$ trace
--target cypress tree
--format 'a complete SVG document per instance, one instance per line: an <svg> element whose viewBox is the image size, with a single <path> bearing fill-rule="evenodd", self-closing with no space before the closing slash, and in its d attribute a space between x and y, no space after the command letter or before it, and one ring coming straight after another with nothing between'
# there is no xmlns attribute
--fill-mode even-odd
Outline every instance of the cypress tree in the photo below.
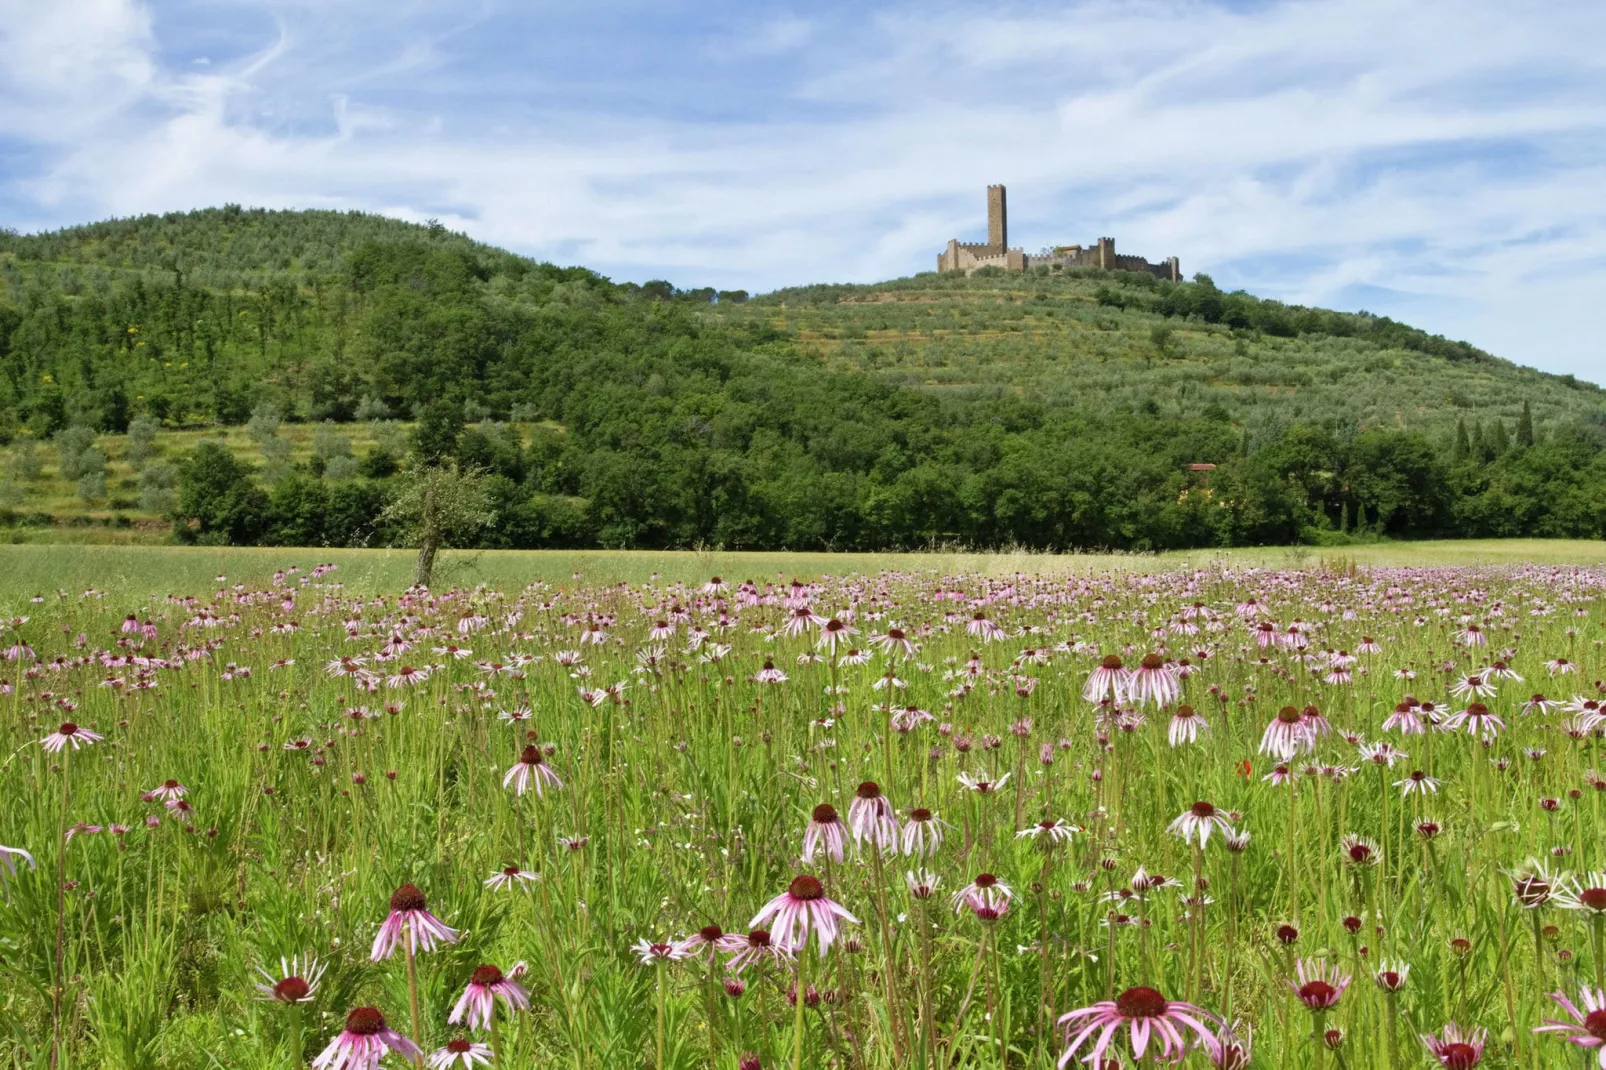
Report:
<svg viewBox="0 0 1606 1070"><path fill-rule="evenodd" d="M1466 462L1471 457L1471 446L1464 417L1458 419L1453 454L1453 461L1458 464Z"/></svg>
<svg viewBox="0 0 1606 1070"><path fill-rule="evenodd" d="M1534 445L1535 439L1530 403L1525 398L1517 426L1516 435L1516 445L1524 448Z"/></svg>
<svg viewBox="0 0 1606 1070"><path fill-rule="evenodd" d="M1489 449L1493 457L1500 457L1510 450L1511 443L1510 436L1504 425L1504 421L1497 418L1494 422L1488 441Z"/></svg>

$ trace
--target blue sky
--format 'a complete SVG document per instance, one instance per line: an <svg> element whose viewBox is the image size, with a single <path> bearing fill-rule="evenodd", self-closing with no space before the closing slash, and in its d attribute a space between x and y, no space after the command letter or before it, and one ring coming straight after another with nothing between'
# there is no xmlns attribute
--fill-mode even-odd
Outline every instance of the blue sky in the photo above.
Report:
<svg viewBox="0 0 1606 1070"><path fill-rule="evenodd" d="M1029 249L1115 234L1119 249L1210 273L1220 285L1295 302L1385 313L1541 368L1606 383L1606 345L1596 324L1606 285L1606 4L1595 0L1312 0L1019 3L514 2L510 0L0 0L0 224L33 231L111 216L222 204L354 208L443 221L489 243L624 278L761 291L808 281L871 281L930 269L947 238L982 238L985 184L1009 185L1012 241Z"/></svg>

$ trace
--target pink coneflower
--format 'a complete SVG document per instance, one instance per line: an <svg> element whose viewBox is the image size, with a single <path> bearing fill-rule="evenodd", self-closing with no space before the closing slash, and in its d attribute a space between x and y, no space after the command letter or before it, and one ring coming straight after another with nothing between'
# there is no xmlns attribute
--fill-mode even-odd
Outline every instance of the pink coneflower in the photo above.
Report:
<svg viewBox="0 0 1606 1070"><path fill-rule="evenodd" d="M984 795L992 794L1001 788L1010 778L1012 774L1005 772L996 782L981 777L963 773L959 774L957 778L961 785L968 790Z"/></svg>
<svg viewBox="0 0 1606 1070"><path fill-rule="evenodd" d="M773 918L772 930L777 943L791 951L803 950L811 930L815 932L819 956L823 958L839 933L838 919L856 924L860 921L843 907L826 897L823 885L816 877L801 875L792 880L787 890L767 903L753 918L749 925L757 926Z"/></svg>
<svg viewBox="0 0 1606 1070"><path fill-rule="evenodd" d="M1246 1024L1236 1023L1233 1027L1223 1029L1219 1037L1203 1040L1203 1047L1215 1070L1247 1070L1252 1061L1252 1032Z"/></svg>
<svg viewBox="0 0 1606 1070"><path fill-rule="evenodd" d="M1548 673L1553 676L1570 674L1576 672L1576 665L1563 656L1545 662Z"/></svg>
<svg viewBox="0 0 1606 1070"><path fill-rule="evenodd" d="M1357 653L1370 655L1381 653L1383 648L1372 636L1363 636L1360 644L1356 647Z"/></svg>
<svg viewBox="0 0 1606 1070"><path fill-rule="evenodd" d="M913 857L934 856L941 845L943 837L941 820L936 818L930 809L918 807L910 811L909 819L903 827L901 836L903 853Z"/></svg>
<svg viewBox="0 0 1606 1070"><path fill-rule="evenodd" d="M357 1007L348 1014L343 1030L312 1063L313 1070L375 1070L388 1050L411 1060L421 1057L422 1051L413 1041L389 1028L382 1013L374 1007Z"/></svg>
<svg viewBox="0 0 1606 1070"><path fill-rule="evenodd" d="M1195 743L1200 732L1209 728L1208 723L1190 705L1183 705L1176 708L1168 728L1168 741L1171 747L1176 747L1183 743Z"/></svg>
<svg viewBox="0 0 1606 1070"><path fill-rule="evenodd" d="M845 841L841 822L835 808L826 802L814 807L804 833L801 856L803 863L812 865L816 852L822 848L830 859L837 862L843 861Z"/></svg>
<svg viewBox="0 0 1606 1070"><path fill-rule="evenodd" d="M1471 674L1463 677L1451 687L1450 693L1457 698L1463 698L1469 695L1482 699L1492 697L1496 692L1496 687L1490 678L1481 674Z"/></svg>
<svg viewBox="0 0 1606 1070"><path fill-rule="evenodd" d="M890 626L883 634L872 636L870 642L880 648L883 653L894 655L900 653L906 658L912 657L915 652L915 646L904 630L896 626Z"/></svg>
<svg viewBox="0 0 1606 1070"><path fill-rule="evenodd" d="M1482 671L1482 675L1487 679L1495 679L1512 680L1518 682L1523 682L1524 678L1508 665L1507 661L1497 659Z"/></svg>
<svg viewBox="0 0 1606 1070"><path fill-rule="evenodd" d="M1381 990L1388 993L1397 993L1403 989L1409 976L1410 966L1404 963L1384 961L1374 973L1374 981Z"/></svg>
<svg viewBox="0 0 1606 1070"><path fill-rule="evenodd" d="M875 781L865 781L860 784L849 807L848 825L857 847L862 847L864 841L869 840L880 852L897 851L900 830L891 805Z"/></svg>
<svg viewBox="0 0 1606 1070"><path fill-rule="evenodd" d="M70 721L60 723L57 731L43 738L40 742L45 750L52 753L59 752L70 743L74 751L82 746L89 745L102 740L104 737L89 729Z"/></svg>
<svg viewBox="0 0 1606 1070"><path fill-rule="evenodd" d="M1051 845L1069 842L1075 833L1080 831L1078 827L1062 819L1055 820L1044 819L1016 833L1016 839L1029 838L1035 840L1046 837Z"/></svg>
<svg viewBox="0 0 1606 1070"><path fill-rule="evenodd" d="M1544 864L1530 857L1525 863L1507 872L1512 888L1514 902L1525 910L1537 909L1550 902L1560 883Z"/></svg>
<svg viewBox="0 0 1606 1070"><path fill-rule="evenodd" d="M1208 801L1196 801L1169 825L1167 831L1189 843L1197 839L1201 849L1205 847L1213 829L1220 829L1224 834L1231 831L1227 817Z"/></svg>
<svg viewBox="0 0 1606 1070"><path fill-rule="evenodd" d="M1436 794L1440 783L1437 779L1429 776L1421 770L1413 770L1407 777L1398 782L1394 782L1394 786L1399 787L1403 795L1407 796L1413 793Z"/></svg>
<svg viewBox="0 0 1606 1070"><path fill-rule="evenodd" d="M1481 1028L1465 1031L1456 1022L1449 1022L1442 1029L1440 1035L1420 1034L1420 1039L1445 1070L1471 1070L1481 1061L1488 1030Z"/></svg>
<svg viewBox="0 0 1606 1070"><path fill-rule="evenodd" d="M539 874L524 870L518 866L510 865L501 869L483 882L485 887L494 890L514 887L540 880Z"/></svg>
<svg viewBox="0 0 1606 1070"><path fill-rule="evenodd" d="M190 824L194 817L193 806L185 799L169 799L164 805L171 817L183 824Z"/></svg>
<svg viewBox="0 0 1606 1070"><path fill-rule="evenodd" d="M1400 701L1382 724L1382 730L1386 732L1396 730L1400 731L1402 735L1421 734L1425 731L1422 720L1417 713L1417 707L1410 703Z"/></svg>
<svg viewBox="0 0 1606 1070"><path fill-rule="evenodd" d="M992 873L985 872L980 874L970 883L952 896L951 903L955 913L959 913L968 906L974 909L977 904L994 908L1006 906L1013 897L1013 890Z"/></svg>
<svg viewBox="0 0 1606 1070"><path fill-rule="evenodd" d="M545 788L561 789L563 785L561 780L545 761L540 748L532 744L523 748L520 758L505 774L503 784L504 788L512 785L517 795L522 795L532 787L539 798L544 796Z"/></svg>
<svg viewBox="0 0 1606 1070"><path fill-rule="evenodd" d="M684 956L676 943L652 942L642 937L632 948L642 965L653 965L681 960Z"/></svg>
<svg viewBox="0 0 1606 1070"><path fill-rule="evenodd" d="M403 884L393 894L390 900L390 912L378 931L371 950L371 959L377 962L390 957L401 943L405 934L409 949L431 951L440 943L456 943L459 934L435 917L427 908L425 895L413 884Z"/></svg>
<svg viewBox="0 0 1606 1070"><path fill-rule="evenodd" d="M1584 1048L1598 1051L1597 1064L1602 1070L1606 1070L1606 991L1585 986L1580 991L1580 1001L1584 1007L1583 1012L1560 990L1549 995L1573 1021L1566 1022L1548 1018L1543 1019L1545 1024L1532 1030L1535 1034L1548 1032L1561 1034L1565 1040Z"/></svg>
<svg viewBox="0 0 1606 1070"><path fill-rule="evenodd" d="M833 617L823 623L817 647L834 653L838 645L844 642L857 632L852 626L837 618Z"/></svg>
<svg viewBox="0 0 1606 1070"><path fill-rule="evenodd" d="M766 657L762 667L752 678L753 682L767 684L785 683L788 678L785 672L775 666L772 658Z"/></svg>
<svg viewBox="0 0 1606 1070"><path fill-rule="evenodd" d="M493 1052L489 1045L472 1041L465 1037L455 1037L429 1055L428 1064L431 1070L450 1070L455 1066L471 1068L477 1065L487 1065L493 1061Z"/></svg>
<svg viewBox="0 0 1606 1070"><path fill-rule="evenodd" d="M676 945L681 957L685 960L704 956L711 967L716 951L739 951L746 947L746 938L737 934L726 934L718 924L710 924L683 938Z"/></svg>
<svg viewBox="0 0 1606 1070"><path fill-rule="evenodd" d="M1547 714L1553 705L1543 693L1533 693L1519 708L1524 715Z"/></svg>
<svg viewBox="0 0 1606 1070"><path fill-rule="evenodd" d="M1219 1042L1205 1022L1221 1023L1216 1016L1190 1003L1168 1000L1156 989L1141 986L1127 989L1112 1001L1105 1001L1069 1012L1058 1019L1058 1024L1066 1030L1068 1047L1057 1063L1060 1068L1067 1066L1084 1044L1095 1037L1091 1051L1082 1061L1098 1066L1122 1026L1127 1026L1133 1059L1141 1062L1152 1041L1159 1046L1156 1060L1177 1062L1186 1055L1189 1046L1183 1031L1193 1032L1199 1044L1207 1048Z"/></svg>
<svg viewBox="0 0 1606 1070"><path fill-rule="evenodd" d="M403 665L387 678L387 685L392 688L411 687L426 681L430 674L429 666L412 667L414 666Z"/></svg>
<svg viewBox="0 0 1606 1070"><path fill-rule="evenodd" d="M1593 872L1585 875L1583 879L1569 878L1554 892L1554 899L1557 905L1567 909L1584 911L1596 917L1606 915L1606 872Z"/></svg>
<svg viewBox="0 0 1606 1070"><path fill-rule="evenodd" d="M1439 726L1442 731L1455 732L1465 725L1469 734L1478 735L1487 740L1493 740L1504 727L1504 721L1480 702L1471 702L1466 709L1457 712L1449 717Z"/></svg>
<svg viewBox="0 0 1606 1070"><path fill-rule="evenodd" d="M528 1009L529 1001L524 989L516 982L506 977L498 966L488 964L477 967L448 1018L450 1024L464 1023L471 1029L486 1029L490 1027L496 999L500 999L509 1012Z"/></svg>
<svg viewBox="0 0 1606 1070"><path fill-rule="evenodd" d="M1300 710L1292 706L1283 706L1268 724L1263 734L1258 751L1284 761L1291 759L1302 749L1309 751L1314 749L1315 733L1309 725Z"/></svg>
<svg viewBox="0 0 1606 1070"><path fill-rule="evenodd" d="M735 952L726 964L728 969L739 972L750 965L765 963L777 963L792 958L791 950L775 941L768 929L753 929L747 935L731 937Z"/></svg>
<svg viewBox="0 0 1606 1070"><path fill-rule="evenodd" d="M1341 838L1340 849L1341 856L1346 865L1361 867L1369 867L1380 863L1381 857L1376 842L1352 833Z"/></svg>
<svg viewBox="0 0 1606 1070"><path fill-rule="evenodd" d="M1339 967L1327 964L1323 961L1300 959L1296 964L1296 979L1285 982L1306 1007L1315 1012L1324 1012L1336 1006L1351 980L1350 976L1342 973Z"/></svg>
<svg viewBox="0 0 1606 1070"><path fill-rule="evenodd" d="M276 977L259 967L255 968L267 983L256 983L260 999L292 1004L310 1002L317 989L326 966L319 963L316 957L308 955L304 961L299 955L289 959L281 958L280 976Z"/></svg>
<svg viewBox="0 0 1606 1070"><path fill-rule="evenodd" d="M1159 654L1149 653L1143 657L1138 668L1129 672L1125 686L1127 697L1139 707L1149 700L1157 707L1173 704L1180 696L1181 688L1175 669L1167 664Z"/></svg>
<svg viewBox="0 0 1606 1070"><path fill-rule="evenodd" d="M169 801L183 798L187 793L188 789L176 780L168 779L160 786L146 793L147 801Z"/></svg>
<svg viewBox="0 0 1606 1070"><path fill-rule="evenodd" d="M1104 657L1099 665L1090 675L1084 686L1082 693L1084 699L1089 702L1098 703L1112 697L1118 703L1124 699L1127 674L1120 656L1111 654Z"/></svg>
<svg viewBox="0 0 1606 1070"><path fill-rule="evenodd" d="M926 900L932 898L941 884L941 877L926 870L922 869L905 872L905 884L911 896L919 900Z"/></svg>

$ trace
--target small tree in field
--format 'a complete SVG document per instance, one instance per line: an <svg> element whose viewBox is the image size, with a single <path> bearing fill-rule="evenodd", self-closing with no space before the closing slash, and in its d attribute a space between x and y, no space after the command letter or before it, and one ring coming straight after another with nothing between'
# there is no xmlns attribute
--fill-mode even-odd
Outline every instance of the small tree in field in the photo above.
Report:
<svg viewBox="0 0 1606 1070"><path fill-rule="evenodd" d="M413 584L428 587L439 548L491 524L495 517L482 475L477 470L461 468L454 463L440 466L415 464L405 469L400 478L401 490L382 513L381 521L400 525L407 542L417 544L418 552Z"/></svg>

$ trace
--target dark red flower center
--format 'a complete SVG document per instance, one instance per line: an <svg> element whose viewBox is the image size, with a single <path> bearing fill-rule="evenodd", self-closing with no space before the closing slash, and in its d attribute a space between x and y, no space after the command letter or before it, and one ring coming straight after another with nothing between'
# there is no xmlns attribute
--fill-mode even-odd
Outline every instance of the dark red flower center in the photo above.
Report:
<svg viewBox="0 0 1606 1070"><path fill-rule="evenodd" d="M1211 803L1204 801L1196 801L1190 808L1192 815L1198 818L1205 819L1214 817L1216 813L1216 809Z"/></svg>
<svg viewBox="0 0 1606 1070"><path fill-rule="evenodd" d="M758 929L750 932L747 938L749 946L755 948L766 948L771 946L771 935L768 930Z"/></svg>
<svg viewBox="0 0 1606 1070"><path fill-rule="evenodd" d="M1585 1018L1583 1025L1585 1030L1592 1036L1606 1041L1606 1009L1599 1009L1589 1013Z"/></svg>
<svg viewBox="0 0 1606 1070"><path fill-rule="evenodd" d="M423 893L415 886L409 883L403 883L393 894L390 900L391 911L417 911L426 909L426 899Z"/></svg>
<svg viewBox="0 0 1606 1070"><path fill-rule="evenodd" d="M1441 1047L1439 1053L1442 1065L1449 1070L1469 1070L1477 1064L1479 1056L1475 1048L1465 1042L1455 1042Z"/></svg>
<svg viewBox="0 0 1606 1070"><path fill-rule="evenodd" d="M386 1021L381 1011L372 1007L357 1007L348 1014L345 1025L345 1032L359 1036L373 1036L386 1029Z"/></svg>
<svg viewBox="0 0 1606 1070"><path fill-rule="evenodd" d="M1591 887L1583 890L1579 895L1579 901L1587 908L1594 911L1606 911L1606 888Z"/></svg>
<svg viewBox="0 0 1606 1070"><path fill-rule="evenodd" d="M724 934L721 927L717 925L708 925L703 927L699 931L699 937L706 942L711 943L722 938Z"/></svg>
<svg viewBox="0 0 1606 1070"><path fill-rule="evenodd" d="M1187 719L1196 716L1196 712L1193 707L1186 705L1178 707L1175 713L1175 717L1182 719Z"/></svg>
<svg viewBox="0 0 1606 1070"><path fill-rule="evenodd" d="M932 814L930 810L925 808L915 808L910 813L911 819L917 822L925 822L931 820Z"/></svg>
<svg viewBox="0 0 1606 1070"><path fill-rule="evenodd" d="M1360 842L1351 846L1347 852L1351 860L1357 863L1363 863L1367 861L1371 858L1373 852L1369 846Z"/></svg>
<svg viewBox="0 0 1606 1070"><path fill-rule="evenodd" d="M445 1046L447 1051L457 1054L466 1053L472 1050L472 1044L470 1040L464 1037L453 1037Z"/></svg>
<svg viewBox="0 0 1606 1070"><path fill-rule="evenodd" d="M170 790L178 788L180 783L173 779L167 779L164 784L165 789Z"/></svg>
<svg viewBox="0 0 1606 1070"><path fill-rule="evenodd" d="M1116 1011L1126 1018L1155 1018L1163 1016L1168 1010L1168 1001L1160 992L1150 987L1138 986L1123 991L1115 1000Z"/></svg>
<svg viewBox="0 0 1606 1070"><path fill-rule="evenodd" d="M1046 831L1051 831L1057 827L1057 821L1044 819L1038 823L1039 827Z"/></svg>
<svg viewBox="0 0 1606 1070"><path fill-rule="evenodd" d="M1102 659L1101 668L1108 670L1119 670L1124 666L1120 656L1113 655L1107 655Z"/></svg>
<svg viewBox="0 0 1606 1070"><path fill-rule="evenodd" d="M483 987L487 987L499 983L504 979L504 975L500 968L494 965L487 964L477 967L471 975L470 984Z"/></svg>
<svg viewBox="0 0 1606 1070"><path fill-rule="evenodd" d="M838 822L838 813L832 805L827 803L823 803L816 806L812 812L812 818L815 823L824 824L832 824Z"/></svg>
<svg viewBox="0 0 1606 1070"><path fill-rule="evenodd" d="M1287 724L1298 724L1302 719L1299 710L1291 706L1284 706L1279 711L1277 715L1277 720L1282 723Z"/></svg>
<svg viewBox="0 0 1606 1070"><path fill-rule="evenodd" d="M310 986L306 980L296 976L284 978L274 985L274 995L280 1000L286 1002L297 1002L306 997L310 992Z"/></svg>
<svg viewBox="0 0 1606 1070"><path fill-rule="evenodd" d="M1158 670L1163 666L1164 662L1160 655L1151 653L1144 656L1140 664L1142 669L1149 670Z"/></svg>
<svg viewBox="0 0 1606 1070"><path fill-rule="evenodd" d="M822 884L817 878L807 875L800 875L792 880L789 886L788 893L793 899L805 901L812 901L824 898L825 892Z"/></svg>
<svg viewBox="0 0 1606 1070"><path fill-rule="evenodd" d="M1384 987L1389 990L1394 990L1400 987L1400 976L1396 971L1385 971L1381 972L1379 977Z"/></svg>
<svg viewBox="0 0 1606 1070"><path fill-rule="evenodd" d="M835 618L831 618L826 623L824 627L826 631L833 632L837 632L842 630L846 627L841 621Z"/></svg>
<svg viewBox="0 0 1606 1070"><path fill-rule="evenodd" d="M860 784L857 789L856 794L858 798L868 800L873 800L881 797L881 790L876 782L872 781L865 781Z"/></svg>
<svg viewBox="0 0 1606 1070"><path fill-rule="evenodd" d="M887 637L892 640L896 641L900 641L906 638L905 632L901 629L896 627L892 627L887 630Z"/></svg>
<svg viewBox="0 0 1606 1070"><path fill-rule="evenodd" d="M60 735L67 736L73 736L78 730L78 726L73 722L61 722L58 731Z"/></svg>
<svg viewBox="0 0 1606 1070"><path fill-rule="evenodd" d="M510 877L515 877L519 875L521 871L517 866L505 866L502 871L503 875Z"/></svg>
<svg viewBox="0 0 1606 1070"><path fill-rule="evenodd" d="M1311 1005L1324 1006L1329 1005L1337 994L1337 990L1327 982L1319 980L1309 981L1299 989L1299 994L1302 1000Z"/></svg>
<svg viewBox="0 0 1606 1070"><path fill-rule="evenodd" d="M1292 925L1282 924L1276 929L1275 934L1280 942L1287 944L1291 944L1297 941L1299 934L1298 929Z"/></svg>
<svg viewBox="0 0 1606 1070"><path fill-rule="evenodd" d="M1467 709L1467 713L1469 717L1482 717L1488 714L1488 708L1483 703L1477 702L1472 702Z"/></svg>
<svg viewBox="0 0 1606 1070"><path fill-rule="evenodd" d="M541 764L543 760L539 748L533 745L524 747L520 760L523 764L533 765Z"/></svg>
<svg viewBox="0 0 1606 1070"><path fill-rule="evenodd" d="M975 878L974 885L978 888L988 888L996 885L997 879L995 875L985 872L980 874Z"/></svg>

